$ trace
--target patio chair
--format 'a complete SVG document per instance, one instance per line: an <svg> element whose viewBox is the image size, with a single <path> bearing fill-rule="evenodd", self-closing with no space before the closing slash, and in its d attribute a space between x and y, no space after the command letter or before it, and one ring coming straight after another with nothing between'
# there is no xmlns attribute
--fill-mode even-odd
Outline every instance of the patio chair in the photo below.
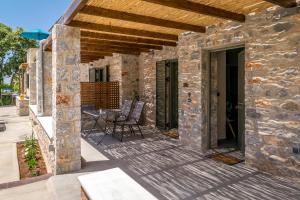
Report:
<svg viewBox="0 0 300 200"><path fill-rule="evenodd" d="M144 136L140 128L140 121L142 113L145 103L141 101L137 101L134 106L134 107L127 120L115 123L116 126L120 126L122 130L121 133L121 142L123 141L124 131L125 126L129 126L128 127L130 131L130 132L134 134L134 128L132 127L136 126L137 127L139 132L140 132L142 138L144 138Z"/></svg>
<svg viewBox="0 0 300 200"><path fill-rule="evenodd" d="M116 120L117 121L123 121L127 120L129 116L132 109L133 101L131 100L125 100L123 104L121 109L120 114Z"/></svg>
<svg viewBox="0 0 300 200"><path fill-rule="evenodd" d="M117 118L113 119L114 126L113 129L113 133L115 133L116 125L116 123L126 121L128 118L130 114L132 109L133 101L131 100L125 100L121 108L119 115L117 115Z"/></svg>

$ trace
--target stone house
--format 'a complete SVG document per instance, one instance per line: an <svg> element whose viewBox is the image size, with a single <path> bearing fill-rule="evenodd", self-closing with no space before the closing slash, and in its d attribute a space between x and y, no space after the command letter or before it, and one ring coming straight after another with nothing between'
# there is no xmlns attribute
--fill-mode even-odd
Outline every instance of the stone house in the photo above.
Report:
<svg viewBox="0 0 300 200"><path fill-rule="evenodd" d="M228 145L234 145L244 151L246 163L261 170L284 176L300 177L300 61L300 15L297 1L256 0L238 1L225 0L221 2L200 0L194 1L163 1L149 0L119 1L75 0L62 18L52 27L50 38L41 42L40 49L29 49L27 58L30 90L30 114L47 162L47 168L55 174L64 173L80 169L80 141L81 119L80 82L95 81L95 70L101 70L102 81L118 81L120 85L120 102L138 95L146 104L144 115L144 123L149 126L164 129L178 128L180 141L193 147L200 147L203 151Z"/></svg>

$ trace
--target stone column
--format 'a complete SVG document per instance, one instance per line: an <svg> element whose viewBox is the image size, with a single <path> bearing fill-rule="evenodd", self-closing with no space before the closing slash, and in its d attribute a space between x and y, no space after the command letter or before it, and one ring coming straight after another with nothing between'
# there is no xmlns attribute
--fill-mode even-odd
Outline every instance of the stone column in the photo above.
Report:
<svg viewBox="0 0 300 200"><path fill-rule="evenodd" d="M40 43L40 48L37 50L36 55L36 92L37 110L37 114L38 116L42 116L43 114L43 59L42 40Z"/></svg>
<svg viewBox="0 0 300 200"><path fill-rule="evenodd" d="M44 78L43 83L44 87L43 96L44 105L43 108L43 112L44 116L51 116L52 112L52 52L46 51L44 52L43 53L43 76Z"/></svg>
<svg viewBox="0 0 300 200"><path fill-rule="evenodd" d="M27 60L29 67L29 91L30 89L29 95L30 101L30 105L35 105L37 104L36 97L36 54L37 50L36 48L32 48L27 51Z"/></svg>
<svg viewBox="0 0 300 200"><path fill-rule="evenodd" d="M80 130L81 126L80 97L80 69L79 65L80 59L80 29L58 24L54 26L52 33L52 62L53 66L52 71L52 87L53 95L52 93L53 105L52 110L54 138L55 152L55 167L54 174L61 174L81 169L81 161Z"/></svg>

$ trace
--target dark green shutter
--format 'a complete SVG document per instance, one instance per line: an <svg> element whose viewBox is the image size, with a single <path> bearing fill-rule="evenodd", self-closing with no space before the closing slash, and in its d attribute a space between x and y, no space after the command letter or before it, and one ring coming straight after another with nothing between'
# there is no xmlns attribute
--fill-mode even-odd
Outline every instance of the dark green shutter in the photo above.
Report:
<svg viewBox="0 0 300 200"><path fill-rule="evenodd" d="M177 60L173 60L171 61L170 62L170 98L171 98L169 102L170 102L170 124L169 128L178 128L178 62Z"/></svg>
<svg viewBox="0 0 300 200"><path fill-rule="evenodd" d="M158 63L157 61L156 72L156 124L157 128L164 129L166 128L166 72L165 61L159 61Z"/></svg>

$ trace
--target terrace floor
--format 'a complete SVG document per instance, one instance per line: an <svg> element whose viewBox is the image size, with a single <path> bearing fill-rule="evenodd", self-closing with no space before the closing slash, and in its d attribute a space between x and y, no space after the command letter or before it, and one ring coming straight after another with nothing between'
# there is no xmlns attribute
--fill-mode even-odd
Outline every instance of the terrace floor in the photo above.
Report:
<svg viewBox="0 0 300 200"><path fill-rule="evenodd" d="M145 129L146 139L140 139L139 137L121 143L110 137L104 140L103 144L97 146L96 144L99 139L98 135L92 135L86 139L91 144L100 152L109 159L104 165L97 165L97 171L113 168L120 168L157 198L158 199L181 200L202 199L229 199L236 200L251 199L260 200L264 199L283 200L296 200L300 199L300 188L292 181L274 177L268 174L260 172L247 166L243 163L231 166L209 159L198 150L181 144L177 141L166 137L153 131L155 130Z"/></svg>

